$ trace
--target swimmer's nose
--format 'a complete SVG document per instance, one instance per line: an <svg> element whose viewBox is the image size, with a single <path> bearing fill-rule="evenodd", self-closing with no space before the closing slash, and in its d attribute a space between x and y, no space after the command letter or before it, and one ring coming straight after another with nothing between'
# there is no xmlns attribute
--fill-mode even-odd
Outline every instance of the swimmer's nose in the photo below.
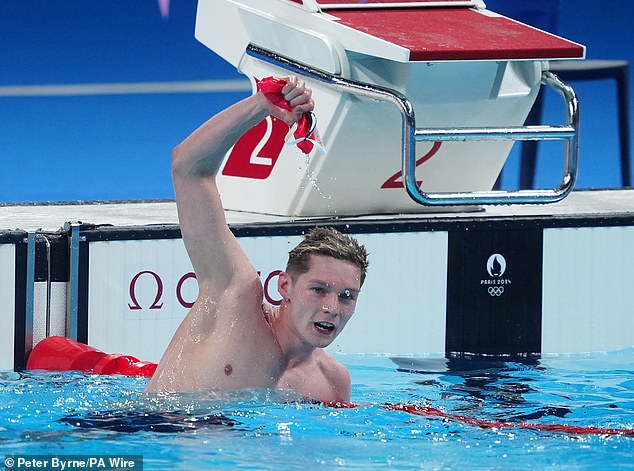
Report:
<svg viewBox="0 0 634 471"><path fill-rule="evenodd" d="M322 306L322 310L326 313L331 315L330 316L334 318L335 317L338 315L338 312L335 305L334 307L330 304L325 304Z"/></svg>

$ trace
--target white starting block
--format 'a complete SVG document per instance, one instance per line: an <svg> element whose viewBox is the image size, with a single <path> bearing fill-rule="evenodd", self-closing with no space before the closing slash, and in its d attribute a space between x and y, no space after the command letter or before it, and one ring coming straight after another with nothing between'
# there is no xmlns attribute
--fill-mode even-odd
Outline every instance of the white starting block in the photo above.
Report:
<svg viewBox="0 0 634 471"><path fill-rule="evenodd" d="M291 216L349 215L424 211L426 206L525 203L547 203L562 200L573 188L577 171L578 108L574 91L547 71L549 59L583 58L586 50L582 46L490 12L481 0L410 1L296 0L199 0L195 37L253 80L269 76L301 75L313 89L316 106L317 128L327 152L306 157L294 146L285 145L286 124L268 118L245 135L228 154L218 178L225 208ZM543 190L491 191L515 139L560 139L566 141L564 171L559 187ZM522 126L543 82L557 89L564 99L567 118L561 126Z"/></svg>

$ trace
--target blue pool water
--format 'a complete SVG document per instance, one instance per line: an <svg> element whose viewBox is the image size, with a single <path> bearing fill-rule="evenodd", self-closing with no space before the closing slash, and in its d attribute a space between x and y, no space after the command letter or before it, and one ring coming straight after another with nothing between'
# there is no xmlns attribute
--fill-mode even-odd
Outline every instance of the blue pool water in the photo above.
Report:
<svg viewBox="0 0 634 471"><path fill-rule="evenodd" d="M143 455L144 469L196 470L201 469L340 469L345 470L406 469L620 469L634 466L634 438L622 435L582 435L517 428L482 428L465 423L415 415L380 407L389 403L431 406L442 411L489 421L522 422L634 429L634 349L599 355L546 358L532 363L463 361L451 361L428 357L415 357L393 360L384 356L343 356L339 357L350 369L353 381L353 402L365 404L355 408L340 409L292 401L292 397L256 390L230 394L204 394L149 396L142 393L147 379L115 376L95 376L77 373L0 372L0 455L66 455L111 454Z"/></svg>

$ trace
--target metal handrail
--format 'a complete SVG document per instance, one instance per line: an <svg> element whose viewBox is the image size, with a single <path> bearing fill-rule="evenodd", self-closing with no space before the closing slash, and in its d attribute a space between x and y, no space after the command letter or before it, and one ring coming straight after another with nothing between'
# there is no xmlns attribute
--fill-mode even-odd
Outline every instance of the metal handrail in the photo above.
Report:
<svg viewBox="0 0 634 471"><path fill-rule="evenodd" d="M555 75L547 71L542 74L542 82L552 87L562 95L567 105L567 113L566 126L523 126L503 128L466 128L416 129L414 133L416 141L455 141L478 140L565 140L564 174L558 187L553 189L521 190L512 191L500 190L472 192L436 193L425 193L419 187L415 177L416 159L415 155L409 155L403 165L404 184L410 197L421 204L432 205L502 204L553 203L565 198L573 188L576 181L578 169L578 145L579 111L578 102L574 90Z"/></svg>
<svg viewBox="0 0 634 471"><path fill-rule="evenodd" d="M402 167L404 187L411 198L419 204L431 206L465 205L553 203L565 198L572 190L576 181L578 169L578 147L579 113L578 101L574 90L551 72L545 71L542 75L542 83L550 86L562 95L567 107L566 125L560 126L523 126L503 128L484 127L480 128L438 128L416 129L414 108L409 99L398 91L378 86L342 78L293 60L250 43L246 50L247 55L325 84L333 89L390 103L400 109L403 124L402 139ZM501 190L466 192L423 192L416 181L416 141L466 141L470 140L565 140L564 174L558 187L552 189L534 190Z"/></svg>

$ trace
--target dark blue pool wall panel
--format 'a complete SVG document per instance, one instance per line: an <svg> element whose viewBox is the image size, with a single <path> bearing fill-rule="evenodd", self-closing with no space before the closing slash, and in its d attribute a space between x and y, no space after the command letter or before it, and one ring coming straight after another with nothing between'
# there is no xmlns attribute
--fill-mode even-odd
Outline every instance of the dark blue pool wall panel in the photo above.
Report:
<svg viewBox="0 0 634 471"><path fill-rule="evenodd" d="M446 353L448 357L462 357L472 355L507 355L523 357L539 356L541 352L542 276L543 230L534 229L450 231L448 242L446 342Z"/></svg>

